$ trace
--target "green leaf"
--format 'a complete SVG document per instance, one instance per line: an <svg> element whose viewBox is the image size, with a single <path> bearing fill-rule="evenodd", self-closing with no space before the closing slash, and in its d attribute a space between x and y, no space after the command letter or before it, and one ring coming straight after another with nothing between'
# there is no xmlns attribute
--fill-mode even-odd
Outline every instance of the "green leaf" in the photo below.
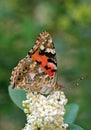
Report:
<svg viewBox="0 0 91 130"><path fill-rule="evenodd" d="M67 105L66 108L66 113L64 117L65 124L66 123L73 123L75 121L79 108L80 107L76 104L69 104L71 105Z"/></svg>
<svg viewBox="0 0 91 130"><path fill-rule="evenodd" d="M77 125L73 124L68 124L68 126L67 130L84 130L84 129Z"/></svg>
<svg viewBox="0 0 91 130"><path fill-rule="evenodd" d="M26 92L22 90L12 89L10 85L8 89L10 97L15 104L21 109L23 110L24 108L22 106L22 101L26 99Z"/></svg>

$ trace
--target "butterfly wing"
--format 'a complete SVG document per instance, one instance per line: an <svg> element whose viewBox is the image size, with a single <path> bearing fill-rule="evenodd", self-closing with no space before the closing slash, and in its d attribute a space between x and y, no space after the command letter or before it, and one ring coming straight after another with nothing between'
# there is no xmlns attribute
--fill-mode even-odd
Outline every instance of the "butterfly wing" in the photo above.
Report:
<svg viewBox="0 0 91 130"><path fill-rule="evenodd" d="M36 91L42 93L47 94L53 91L53 90L57 90L61 88L61 86L57 84L57 72L56 74L57 69L56 56L54 45L52 41L52 39L49 33L48 32L44 32L39 35L35 44L33 48L31 49L26 57L20 61L18 65L14 69L12 72L12 75L10 79L11 81L11 86L14 88L20 88L26 90L32 91Z"/></svg>

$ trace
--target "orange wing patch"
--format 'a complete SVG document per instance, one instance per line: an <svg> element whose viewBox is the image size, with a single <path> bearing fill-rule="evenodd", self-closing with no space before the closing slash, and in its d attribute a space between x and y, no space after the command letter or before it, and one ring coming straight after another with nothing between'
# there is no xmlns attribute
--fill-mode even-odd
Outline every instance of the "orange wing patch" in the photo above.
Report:
<svg viewBox="0 0 91 130"><path fill-rule="evenodd" d="M52 63L48 63L48 57L44 55L43 56L39 55L39 52L37 50L31 57L31 58L39 63L42 68L49 76L53 76L54 75L54 71L53 71L55 67L56 66Z"/></svg>

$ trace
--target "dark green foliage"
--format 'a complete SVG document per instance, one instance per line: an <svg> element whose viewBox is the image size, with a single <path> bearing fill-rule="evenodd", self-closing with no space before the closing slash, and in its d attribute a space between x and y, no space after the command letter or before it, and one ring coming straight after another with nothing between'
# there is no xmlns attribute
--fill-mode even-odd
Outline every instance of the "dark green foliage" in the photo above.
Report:
<svg viewBox="0 0 91 130"><path fill-rule="evenodd" d="M26 95L25 91L21 90L12 89L11 87L8 88L9 94L9 95L12 100L19 108L23 110L22 101L26 99Z"/></svg>
<svg viewBox="0 0 91 130"><path fill-rule="evenodd" d="M65 109L66 109L65 121L64 119L65 123L74 123L75 119L76 120L79 108L80 107L76 104L69 104L71 105L67 105Z"/></svg>
<svg viewBox="0 0 91 130"><path fill-rule="evenodd" d="M77 125L71 124L69 124L69 128L68 126L67 130L84 130L84 129Z"/></svg>

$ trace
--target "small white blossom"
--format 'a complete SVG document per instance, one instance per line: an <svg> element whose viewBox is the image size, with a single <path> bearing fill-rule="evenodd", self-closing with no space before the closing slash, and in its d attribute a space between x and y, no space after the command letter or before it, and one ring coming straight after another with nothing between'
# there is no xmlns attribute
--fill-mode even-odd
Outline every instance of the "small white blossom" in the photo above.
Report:
<svg viewBox="0 0 91 130"><path fill-rule="evenodd" d="M67 102L67 98L66 100L64 93L60 91L57 91L53 93L47 96L47 97L43 95L36 92L34 93L30 92L30 94L28 91L27 95L27 99L22 103L24 107L24 112L26 113L27 121L27 122L23 130L66 130L66 129L68 126L69 125L64 123L64 119L63 117L65 113L64 104L65 106Z"/></svg>

